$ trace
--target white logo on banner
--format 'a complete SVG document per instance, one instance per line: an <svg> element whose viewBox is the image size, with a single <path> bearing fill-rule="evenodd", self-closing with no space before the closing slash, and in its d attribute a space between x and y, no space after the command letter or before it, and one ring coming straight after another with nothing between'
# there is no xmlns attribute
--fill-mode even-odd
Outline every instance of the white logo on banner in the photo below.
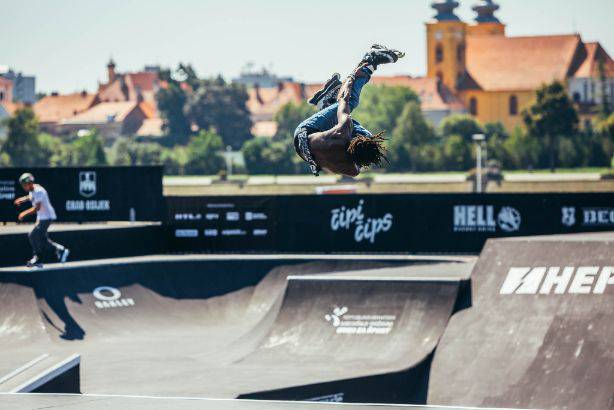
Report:
<svg viewBox="0 0 614 410"><path fill-rule="evenodd" d="M454 232L495 232L498 226L502 231L509 232L514 232L519 230L521 225L521 216L519 211L511 207L502 207L495 220L495 207L492 205L458 205L454 206L453 213Z"/></svg>
<svg viewBox="0 0 614 410"><path fill-rule="evenodd" d="M97 191L96 180L96 171L80 171L79 174L79 192L84 198L89 198L95 195Z"/></svg>
<svg viewBox="0 0 614 410"><path fill-rule="evenodd" d="M574 207L562 207L561 212L562 224L569 227L575 225L576 221L576 208Z"/></svg>
<svg viewBox="0 0 614 410"><path fill-rule="evenodd" d="M397 317L394 315L356 315L348 314L349 310L347 306L333 308L332 314L327 314L323 317L327 322L331 322L335 330L336 334L363 335L388 335L392 330Z"/></svg>
<svg viewBox="0 0 614 410"><path fill-rule="evenodd" d="M614 285L614 266L583 266L577 267L567 266L565 267L513 267L509 269L508 274L500 290L500 294L504 295L515 294L523 294L534 295L539 293L543 295L554 294L604 294L608 285Z"/></svg>
<svg viewBox="0 0 614 410"><path fill-rule="evenodd" d="M94 289L92 293L94 297L99 300L95 300L95 306L99 309L115 308L126 307L134 306L135 302L132 298L121 298L121 292L116 288L108 286L101 286Z"/></svg>
<svg viewBox="0 0 614 410"><path fill-rule="evenodd" d="M354 225L354 240L357 242L368 241L374 244L376 235L382 232L386 232L391 229L393 222L393 215L387 212L382 218L365 218L363 211L364 200L361 199L355 208L348 208L344 206L332 210L330 223L332 231L337 231L341 229L349 230Z"/></svg>
<svg viewBox="0 0 614 410"><path fill-rule="evenodd" d="M498 215L498 222L500 227L503 231L510 232L514 232L519 230L521 222L521 216L519 212L515 209L511 207L503 207Z"/></svg>

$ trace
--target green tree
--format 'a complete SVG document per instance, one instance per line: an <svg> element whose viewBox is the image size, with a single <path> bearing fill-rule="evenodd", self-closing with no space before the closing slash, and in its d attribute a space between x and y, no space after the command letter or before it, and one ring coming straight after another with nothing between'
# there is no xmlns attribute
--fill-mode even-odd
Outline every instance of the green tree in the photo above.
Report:
<svg viewBox="0 0 614 410"><path fill-rule="evenodd" d="M293 146L290 141L275 141L269 138L263 137L256 137L246 142L243 147L242 150L247 170L250 174L287 174L294 173L296 169L295 163L293 159L295 155Z"/></svg>
<svg viewBox="0 0 614 410"><path fill-rule="evenodd" d="M407 87L399 86L392 86L379 85L375 86L368 86L363 89L361 95L361 102L358 108L353 112L353 116L362 123L362 125L373 132L385 131L391 133L396 126L397 120L400 116L407 103L412 102L419 103L419 98L413 90Z"/></svg>
<svg viewBox="0 0 614 410"><path fill-rule="evenodd" d="M520 169L533 169L537 163L540 155L541 147L538 140L534 137L523 131L520 127L516 127L509 138L504 143L504 148L510 157L510 164L508 164L509 168Z"/></svg>
<svg viewBox="0 0 614 410"><path fill-rule="evenodd" d="M166 132L174 143L186 143L190 132L189 123L184 113L184 107L187 97L185 88L180 81L174 78L170 69L163 69L159 75L162 85L156 94L156 99L157 105L162 117L165 121ZM192 72L190 67L189 72Z"/></svg>
<svg viewBox="0 0 614 410"><path fill-rule="evenodd" d="M525 123L530 134L541 139L547 147L549 156L549 167L553 173L557 164L557 155L558 139L564 136L571 137L577 132L578 120L578 116L575 108L569 97L563 84L558 81L539 87L536 93L536 99L531 106L524 110L522 114Z"/></svg>
<svg viewBox="0 0 614 410"><path fill-rule="evenodd" d="M151 165L158 165L162 164L162 155L163 149L158 143L143 142L139 142L126 138L118 138L109 151L109 160L110 164L118 166Z"/></svg>
<svg viewBox="0 0 614 410"><path fill-rule="evenodd" d="M297 104L291 102L284 105L278 110L273 119L277 124L277 131L275 136L275 140L292 139L295 130L300 123L301 122L312 115L316 112L316 108L306 102L301 102Z"/></svg>
<svg viewBox="0 0 614 410"><path fill-rule="evenodd" d="M201 174L212 175L217 173L224 166L224 162L220 152L223 150L223 142L221 137L213 131L203 131L190 139L190 143L186 146L187 160L185 166L186 173L191 174Z"/></svg>
<svg viewBox="0 0 614 410"><path fill-rule="evenodd" d="M240 149L244 142L252 137L251 132L252 125L250 112L247 108L248 95L244 86L237 84L227 84L221 76L213 79L200 80L196 89L188 95L184 111L189 122L197 125L199 129L214 129L222 137L224 144L229 145L235 149Z"/></svg>
<svg viewBox="0 0 614 410"><path fill-rule="evenodd" d="M6 154L10 159L13 166L24 166L22 167L47 165L49 160L48 153L43 150L38 140L39 128L39 123L32 109L27 107L22 109L17 110L12 117L7 120L8 132L7 138L2 147L2 152Z"/></svg>
<svg viewBox="0 0 614 410"><path fill-rule="evenodd" d="M484 124L484 133L486 137L486 144L488 159L496 159L504 169L511 169L515 167L514 162L506 147L505 143L509 139L509 135L502 123L498 122L494 123L488 123Z"/></svg>
<svg viewBox="0 0 614 410"><path fill-rule="evenodd" d="M445 138L454 135L459 135L467 142L471 142L473 134L480 134L484 132L479 122L473 116L462 114L457 114L446 117L441 123L440 126L441 133Z"/></svg>
<svg viewBox="0 0 614 410"><path fill-rule="evenodd" d="M106 165L107 161L103 141L97 129L92 129L90 132L83 136L79 137L63 148L62 158L62 162L67 165L74 166L93 166Z"/></svg>
<svg viewBox="0 0 614 410"><path fill-rule="evenodd" d="M471 144L465 141L462 135L451 135L445 139L443 150L443 158L445 170L454 171L465 171L471 168L472 162Z"/></svg>
<svg viewBox="0 0 614 410"><path fill-rule="evenodd" d="M406 104L398 120L389 143L388 154L391 170L403 171L404 170L410 170L414 172L425 169L426 165L424 161L428 159L422 153L425 145L434 143L435 139L435 133L433 128L425 119L423 115L419 103L412 101Z"/></svg>

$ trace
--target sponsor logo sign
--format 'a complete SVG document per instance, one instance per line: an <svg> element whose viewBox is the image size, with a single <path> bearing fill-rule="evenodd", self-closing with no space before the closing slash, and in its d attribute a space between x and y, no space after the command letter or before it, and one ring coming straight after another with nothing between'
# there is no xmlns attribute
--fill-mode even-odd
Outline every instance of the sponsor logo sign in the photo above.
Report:
<svg viewBox="0 0 614 410"><path fill-rule="evenodd" d="M497 214L495 211L495 206L491 205L456 205L453 209L453 228L454 232L495 232L498 230L511 233L520 230L522 220L520 212L515 208L507 206L502 207Z"/></svg>
<svg viewBox="0 0 614 410"><path fill-rule="evenodd" d="M218 229L205 229L204 232L204 236L207 237L217 237L219 233Z"/></svg>
<svg viewBox="0 0 614 410"><path fill-rule="evenodd" d="M245 219L246 221L250 221L267 220L268 219L266 214L261 212L255 212L247 211L249 212L245 212Z"/></svg>
<svg viewBox="0 0 614 410"><path fill-rule="evenodd" d="M229 221L239 221L240 219L240 213L238 212L227 212L226 215L226 220Z"/></svg>
<svg viewBox="0 0 614 410"><path fill-rule="evenodd" d="M186 221L201 220L202 218L202 214L198 213L179 213L174 215L175 220L182 221Z"/></svg>
<svg viewBox="0 0 614 410"><path fill-rule="evenodd" d="M268 234L268 229L253 229L252 233L254 237L255 236L267 236Z"/></svg>
<svg viewBox="0 0 614 410"><path fill-rule="evenodd" d="M6 200L11 201L15 199L16 195L15 190L16 190L15 185L15 183L11 180L0 180L0 200Z"/></svg>
<svg viewBox="0 0 614 410"><path fill-rule="evenodd" d="M79 192L84 198L89 198L95 195L97 190L96 179L97 179L95 171L80 171L79 174Z"/></svg>
<svg viewBox="0 0 614 410"><path fill-rule="evenodd" d="M342 307L335 307L331 313L324 316L325 322L330 322L336 334L361 335L387 335L392 331L396 319L396 315L377 314L364 314L360 315L354 314L349 314L349 309L346 305Z"/></svg>
<svg viewBox="0 0 614 410"><path fill-rule="evenodd" d="M94 289L92 293L95 298L97 299L94 303L98 309L121 308L135 306L135 301L131 298L122 298L121 292L116 288L108 286L101 286Z"/></svg>
<svg viewBox="0 0 614 410"><path fill-rule="evenodd" d="M65 209L70 212L87 211L111 211L111 205L110 200L106 199L94 200L90 199L86 200L78 199L69 200L71 199L65 201ZM85 198L90 198L97 194L97 176L96 171L82 171L78 173L79 194Z"/></svg>
<svg viewBox="0 0 614 410"><path fill-rule="evenodd" d="M614 226L614 207L585 207L580 209L580 218L579 218L581 226L590 227L600 227L598 226L610 227ZM564 226L571 227L577 224L577 207L566 206L561 208L561 215L562 213L561 221Z"/></svg>
<svg viewBox="0 0 614 410"><path fill-rule="evenodd" d="M500 294L504 295L517 294L534 295L539 294L543 295L556 294L604 294L609 285L614 285L614 266L585 266L543 267L513 267L509 269L507 276L500 289Z"/></svg>
<svg viewBox="0 0 614 410"><path fill-rule="evenodd" d="M198 230L196 229L176 229L175 232L175 237L180 238L194 238L198 237Z"/></svg>
<svg viewBox="0 0 614 410"><path fill-rule="evenodd" d="M222 230L222 236L243 236L247 235L247 232L245 230L239 229L226 229Z"/></svg>
<svg viewBox="0 0 614 410"><path fill-rule="evenodd" d="M335 402L340 403L344 401L344 393L340 392L341 393L338 393L322 396L307 399L306 401L315 402Z"/></svg>
<svg viewBox="0 0 614 410"><path fill-rule="evenodd" d="M331 210L330 224L332 231L347 230L354 229L354 240L358 243L365 241L366 242L374 243L377 235L384 232L388 232L391 228L393 224L393 214L387 213L383 216L379 218L370 217L366 217L363 210L364 200L361 199L356 207L351 208L344 206Z"/></svg>

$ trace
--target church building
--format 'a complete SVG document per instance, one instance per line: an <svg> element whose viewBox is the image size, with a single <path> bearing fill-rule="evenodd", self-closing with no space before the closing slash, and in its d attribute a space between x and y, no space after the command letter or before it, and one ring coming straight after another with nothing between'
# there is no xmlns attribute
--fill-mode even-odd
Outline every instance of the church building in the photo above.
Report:
<svg viewBox="0 0 614 410"><path fill-rule="evenodd" d="M614 62L605 49L597 42L584 42L579 34L507 37L505 24L501 22L495 14L499 7L493 0L483 0L474 5L475 21L471 23L462 22L454 11L460 4L454 0L439 0L431 3L437 14L426 24L428 57L427 78L436 79L439 88L455 95L462 103L466 111L483 123L500 121L509 131L522 123L521 111L534 99L536 90L542 85L557 80L563 82L577 105L583 125L588 126L604 97L614 103Z"/></svg>

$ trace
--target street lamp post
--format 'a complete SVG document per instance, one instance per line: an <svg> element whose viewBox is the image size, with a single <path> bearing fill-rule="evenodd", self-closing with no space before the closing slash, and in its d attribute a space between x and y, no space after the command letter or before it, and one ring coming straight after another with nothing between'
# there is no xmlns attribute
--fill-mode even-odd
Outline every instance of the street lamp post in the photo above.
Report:
<svg viewBox="0 0 614 410"><path fill-rule="evenodd" d="M471 137L476 144L476 193L482 193L482 144L485 140L485 134L475 134Z"/></svg>
<svg viewBox="0 0 614 410"><path fill-rule="evenodd" d="M227 177L230 177L232 174L232 161L232 148L229 144L226 148L226 154L225 152L226 161L227 173Z"/></svg>

